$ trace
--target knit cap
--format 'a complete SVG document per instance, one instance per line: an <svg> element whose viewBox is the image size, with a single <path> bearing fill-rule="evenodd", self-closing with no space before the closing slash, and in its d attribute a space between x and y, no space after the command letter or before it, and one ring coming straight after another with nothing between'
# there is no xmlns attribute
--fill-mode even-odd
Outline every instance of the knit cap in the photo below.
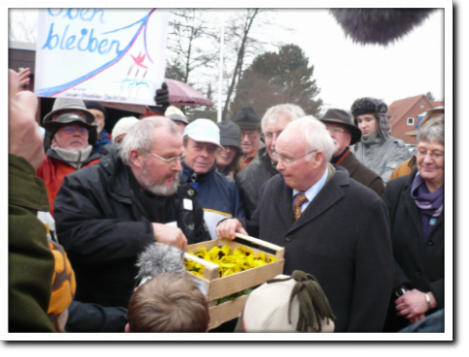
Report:
<svg viewBox="0 0 469 357"><path fill-rule="evenodd" d="M113 129L111 134L113 142L114 144L116 138L123 134L127 134L132 126L140 121L136 118L132 116L131 116L129 117L125 117L120 119L115 125Z"/></svg>
<svg viewBox="0 0 469 357"><path fill-rule="evenodd" d="M327 298L315 277L296 269L291 276L279 275L275 278L266 282L251 292L247 300L240 318L243 331L235 330L238 332L333 332L335 326L333 321L336 319L331 309Z"/></svg>

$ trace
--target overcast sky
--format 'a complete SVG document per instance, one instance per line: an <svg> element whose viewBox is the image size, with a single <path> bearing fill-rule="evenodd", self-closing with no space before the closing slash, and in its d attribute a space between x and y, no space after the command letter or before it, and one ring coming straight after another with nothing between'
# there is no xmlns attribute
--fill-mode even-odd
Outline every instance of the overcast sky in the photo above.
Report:
<svg viewBox="0 0 469 357"><path fill-rule="evenodd" d="M295 30L290 32L275 27L264 32L262 28L255 28L256 36L285 44L292 43L299 45L305 52L314 68L313 77L321 91L319 96L324 102L322 112L332 107L348 110L355 99L366 96L381 98L389 105L392 101L427 93L431 91L437 100L444 98L444 58L443 54L444 44L444 10L438 10L432 13L429 18L401 39L385 47L380 45L361 45L353 42L351 38L346 38L342 29L326 9L283 9L274 11L273 18L277 24ZM37 11L33 11L31 20L35 18ZM273 50L273 47L266 46L266 50Z"/></svg>

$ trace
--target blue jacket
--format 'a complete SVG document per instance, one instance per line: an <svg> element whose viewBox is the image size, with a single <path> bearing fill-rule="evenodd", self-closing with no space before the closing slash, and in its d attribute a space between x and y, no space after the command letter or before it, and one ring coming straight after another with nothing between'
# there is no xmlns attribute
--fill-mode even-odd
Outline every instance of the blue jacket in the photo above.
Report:
<svg viewBox="0 0 469 357"><path fill-rule="evenodd" d="M92 151L99 154L100 152L101 147L108 144L112 144L112 141L109 139L107 131L103 128L100 136L97 140Z"/></svg>
<svg viewBox="0 0 469 357"><path fill-rule="evenodd" d="M238 189L234 183L230 181L222 174L216 170L216 162L213 166L207 173L201 174L196 174L193 169L183 162L182 165L183 169L182 173L183 177L186 182L195 186L198 192L197 199L200 203L204 211L204 219L209 229L212 239L218 239L215 232L216 227L219 221L230 217L243 218L245 214L239 195Z"/></svg>

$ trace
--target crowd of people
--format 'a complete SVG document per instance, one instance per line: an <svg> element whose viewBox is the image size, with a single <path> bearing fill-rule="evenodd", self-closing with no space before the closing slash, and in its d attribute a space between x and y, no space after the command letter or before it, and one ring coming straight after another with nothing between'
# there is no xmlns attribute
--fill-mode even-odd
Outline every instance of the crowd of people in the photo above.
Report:
<svg viewBox="0 0 469 357"><path fill-rule="evenodd" d="M284 274L253 289L239 318L224 325L223 332L379 332L444 331L444 110L429 110L418 128L416 155L410 153L402 140L391 137L386 103L373 97L358 98L349 111L333 107L318 119L291 103L271 106L261 118L251 106L244 106L231 120L217 123L202 117L189 122L182 110L170 105L166 83L156 91L155 105L146 108L144 117L122 117L109 133L104 129L107 113L101 102L56 98L51 112L42 119L43 136L36 121L37 99L32 92L21 90L24 75L9 71L9 332L208 332L210 315L204 294L184 270L182 253L191 244L218 239L235 239L237 233L249 235L286 248Z"/></svg>

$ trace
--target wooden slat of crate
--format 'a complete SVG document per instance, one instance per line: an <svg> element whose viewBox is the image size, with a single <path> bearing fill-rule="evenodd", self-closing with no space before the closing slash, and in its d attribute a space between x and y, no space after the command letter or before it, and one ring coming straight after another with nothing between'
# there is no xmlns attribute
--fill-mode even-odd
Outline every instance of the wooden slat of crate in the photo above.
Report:
<svg viewBox="0 0 469 357"><path fill-rule="evenodd" d="M237 298L236 300L226 302L217 306L210 307L209 310L210 315L209 330L213 329L219 326L223 323L234 319L238 317L242 310L249 296L249 294Z"/></svg>
<svg viewBox="0 0 469 357"><path fill-rule="evenodd" d="M284 263L283 254L285 249L277 247L278 250L275 256L258 249L247 247L252 250L254 255L264 253L268 256L276 257L277 261L228 276L216 279L213 270L213 263L208 266L204 264L204 278L200 277L194 274L190 274L192 278L206 284L206 296L208 301L219 299L232 294L261 284L268 280L273 278L278 275L283 273ZM244 245L228 240L212 240L214 241L204 242L188 246L186 250L195 252L204 247L208 250L215 246L229 245L233 250ZM279 260L277 257L281 257Z"/></svg>

